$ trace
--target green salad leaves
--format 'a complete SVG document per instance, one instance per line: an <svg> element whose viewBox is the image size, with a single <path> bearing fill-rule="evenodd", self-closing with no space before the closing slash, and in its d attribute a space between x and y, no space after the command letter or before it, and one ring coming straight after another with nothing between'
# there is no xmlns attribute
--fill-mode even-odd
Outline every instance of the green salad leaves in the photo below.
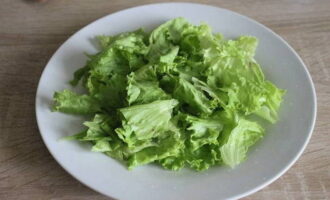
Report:
<svg viewBox="0 0 330 200"><path fill-rule="evenodd" d="M89 59L84 67L76 71L70 84L75 85L81 83L86 90L86 94L78 94L69 90L55 92L53 110L69 114L84 115L91 117L90 121L84 122L86 129L75 135L66 138L93 143L92 151L104 153L127 164L129 169L150 163L155 163L171 170L178 170L184 167L188 167L198 170L205 170L214 165L226 165L233 167L246 160L248 149L264 136L264 130L259 123L251 120L251 116L257 116L275 124L278 117L277 113L285 91L278 88L273 84L265 79L264 75L254 57L258 42L255 37L247 36L240 37L235 40L226 40L219 34L213 34L209 26L205 24L197 26L191 24L182 18L176 18L161 25L150 33L139 30L112 36L98 36L101 48L100 52L94 55L88 55Z"/></svg>

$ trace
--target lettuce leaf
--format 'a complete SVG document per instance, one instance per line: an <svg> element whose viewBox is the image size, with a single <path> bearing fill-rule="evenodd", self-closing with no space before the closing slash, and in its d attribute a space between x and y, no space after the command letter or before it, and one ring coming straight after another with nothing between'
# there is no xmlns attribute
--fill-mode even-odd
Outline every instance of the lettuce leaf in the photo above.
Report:
<svg viewBox="0 0 330 200"><path fill-rule="evenodd" d="M246 159L246 155L248 150L250 146L254 145L257 141L263 137L264 130L258 123L246 120L247 119L239 119L235 127L233 128L228 136L227 141L222 145L220 149L221 153L221 157L224 163L229 166L233 167L237 165Z"/></svg>
<svg viewBox="0 0 330 200"><path fill-rule="evenodd" d="M206 144L211 144L218 145L218 138L222 130L223 126L220 120L218 119L214 119L210 118L204 119L192 116L187 116L186 119L189 125L187 129L187 130L193 132L190 136L190 144L193 152L194 151L198 149L202 146Z"/></svg>
<svg viewBox="0 0 330 200"><path fill-rule="evenodd" d="M172 117L172 111L174 107L178 104L177 100L172 99L170 100L161 100L155 101L151 103L132 106L125 108L119 109L119 111L123 117L122 123L122 127L118 128L115 130L119 138L126 143L131 150L138 148L144 148L148 146L153 146L153 138L161 137L160 136L161 133L168 130L170 125L170 121Z"/></svg>
<svg viewBox="0 0 330 200"><path fill-rule="evenodd" d="M55 92L53 97L54 99L54 104L52 108L53 111L59 111L64 113L77 114L81 114L83 115L88 114L92 114L100 110L100 107L96 100L92 97L87 95L80 95L73 92L69 90L64 90L61 92Z"/></svg>
<svg viewBox="0 0 330 200"><path fill-rule="evenodd" d="M193 113L204 113L208 114L212 113L213 108L211 103L208 98L204 95L202 91L195 87L188 81L183 78L179 77L176 83L176 86L173 92L173 97L184 103L188 104L189 106L189 110Z"/></svg>
<svg viewBox="0 0 330 200"><path fill-rule="evenodd" d="M155 73L153 69L150 67L146 68L147 66L140 69L136 72L132 72L127 78L128 82L127 91L127 100L129 105L149 103L157 100L161 100L170 99L169 95L168 95L159 87L159 83Z"/></svg>

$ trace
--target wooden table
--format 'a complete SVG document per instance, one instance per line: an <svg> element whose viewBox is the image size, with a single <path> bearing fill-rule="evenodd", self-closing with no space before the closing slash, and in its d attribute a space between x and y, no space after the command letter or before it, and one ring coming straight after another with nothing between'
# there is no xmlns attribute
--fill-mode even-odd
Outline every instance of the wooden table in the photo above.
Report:
<svg viewBox="0 0 330 200"><path fill-rule="evenodd" d="M40 200L49 199L92 200L108 199L81 184L64 171L54 160L47 150L40 137L36 122L34 109L36 88L42 71L48 60L57 48L72 34L89 23L103 16L125 8L158 1L138 0L69 0L49 0L43 3L36 3L32 1L14 0L0 0L0 168L0 199L5 200L27 199ZM202 0L194 2L205 3L229 9L253 18L271 28L289 42L300 55L308 67L316 87L318 99L318 114L316 126L311 141L299 161L282 177L264 189L244 199L289 199L330 199L330 69L330 0L242 0L238 1L212 0Z"/></svg>

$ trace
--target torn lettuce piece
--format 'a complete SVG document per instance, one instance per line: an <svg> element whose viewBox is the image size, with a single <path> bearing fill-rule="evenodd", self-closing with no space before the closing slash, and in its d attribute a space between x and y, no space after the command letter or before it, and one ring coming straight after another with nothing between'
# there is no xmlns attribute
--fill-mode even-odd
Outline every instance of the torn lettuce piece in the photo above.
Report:
<svg viewBox="0 0 330 200"><path fill-rule="evenodd" d="M153 162L157 160L161 160L168 157L174 157L178 156L184 147L184 139L183 141L180 135L180 132L171 130L170 130L163 133L165 135L169 135L164 138L163 138L159 141L158 145L150 147L145 148L142 150L131 155L129 159L128 160L128 169L132 169L137 166L142 165Z"/></svg>
<svg viewBox="0 0 330 200"><path fill-rule="evenodd" d="M90 75L87 81L86 86L91 96L98 100L100 106L106 110L113 111L114 108L118 108L122 107L126 105L125 101L122 100L126 98L126 93L127 81L126 76L121 75L117 74L115 74L112 76L104 81L100 81L101 79L96 75Z"/></svg>
<svg viewBox="0 0 330 200"><path fill-rule="evenodd" d="M213 108L211 103L209 99L203 94L203 92L198 89L188 81L183 78L179 77L176 83L176 86L173 92L173 97L178 99L181 102L183 102L189 105L189 110L196 114L200 113L204 113L208 114L212 113Z"/></svg>
<svg viewBox="0 0 330 200"><path fill-rule="evenodd" d="M220 120L215 118L208 118L204 119L187 115L186 120L189 125L187 129L187 130L193 132L190 136L190 143L192 150L193 151L194 151L206 144L211 144L218 145L218 139L219 135L222 130L223 127Z"/></svg>
<svg viewBox="0 0 330 200"><path fill-rule="evenodd" d="M186 153L186 161L187 165L194 169L198 171L203 171L208 169L212 166L217 165L221 163L221 156L219 148L217 145L205 145L200 148L194 151L190 151Z"/></svg>
<svg viewBox="0 0 330 200"><path fill-rule="evenodd" d="M266 101L261 105L260 109L256 110L254 113L259 116L267 120L272 123L276 122L278 118L278 111L286 91L278 88L275 85L268 81L266 81L264 85L266 92L265 91Z"/></svg>
<svg viewBox="0 0 330 200"><path fill-rule="evenodd" d="M131 46L135 45L133 43L137 41L142 45L141 42L145 43L146 40L147 42L148 37L148 33L147 33L142 29L138 29L138 30L131 32L123 33L116 35L111 36L107 35L101 35L97 36L97 39L102 49L114 44L116 41L116 44L119 44L123 46L130 46L126 44L130 44Z"/></svg>
<svg viewBox="0 0 330 200"><path fill-rule="evenodd" d="M240 117L234 118L235 122L229 122L226 128L227 128L227 132L224 133L221 140L224 141L220 149L221 153L221 157L223 161L223 163L231 167L234 167L242 162L246 159L247 155L248 149L263 137L264 133L264 130L258 123L250 121Z"/></svg>
<svg viewBox="0 0 330 200"><path fill-rule="evenodd" d="M128 82L127 91L127 100L129 105L138 104L143 104L152 102L157 100L161 100L170 99L169 95L166 94L159 86L158 80L156 78L152 80L151 77L145 78L143 78L144 74L139 74L144 72L138 72L136 73L132 72L127 78Z"/></svg>
<svg viewBox="0 0 330 200"><path fill-rule="evenodd" d="M90 96L86 95L80 95L73 92L69 90L64 90L61 92L55 92L53 97L54 99L54 104L52 108L52 111L59 111L64 113L75 114L82 114L80 115L92 114L100 110L100 107L97 101L97 100Z"/></svg>
<svg viewBox="0 0 330 200"><path fill-rule="evenodd" d="M123 117L122 128L115 129L120 138L127 143L130 143L132 138L135 138L139 140L143 140L152 138L158 136L162 132L168 130L170 121L172 117L172 111L174 107L178 105L178 101L173 99L169 100L159 100L148 104L144 104L132 106L120 109L119 111Z"/></svg>

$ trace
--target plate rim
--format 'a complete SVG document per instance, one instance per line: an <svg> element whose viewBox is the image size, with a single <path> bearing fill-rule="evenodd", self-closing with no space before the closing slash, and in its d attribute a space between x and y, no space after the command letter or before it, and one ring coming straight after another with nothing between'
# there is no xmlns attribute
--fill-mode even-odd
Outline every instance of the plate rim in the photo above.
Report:
<svg viewBox="0 0 330 200"><path fill-rule="evenodd" d="M308 135L301 147L301 148L290 162L283 166L282 170L261 184L245 192L233 196L229 199L239 199L250 195L264 188L272 183L287 172L297 161L301 156L306 148L310 140L314 130L316 121L317 113L317 99L315 87L310 73L309 72L307 67L299 55L290 44L279 35L275 32L266 26L254 19L231 10L213 5L209 4L186 2L162 2L158 3L151 3L130 7L110 13L91 22L87 24L75 32L62 43L51 56L41 73L36 92L35 99L35 110L37 125L40 134L43 142L45 145L48 151L57 163L70 175L77 180L82 184L91 189L105 196L116 199L118 197L111 196L107 194L90 184L82 180L77 176L70 172L70 170L65 167L56 156L55 152L52 151L43 134L39 125L40 122L38 112L38 106L39 102L38 99L40 91L41 80L44 75L48 65L53 60L55 56L64 45L72 38L84 30L89 26L110 16L131 10L149 6L176 5L189 5L200 6L219 9L217 10L221 11L225 11L236 15L242 18L263 28L272 34L284 44L295 55L299 62L303 67L308 79L309 84L311 87L312 91L313 109L311 125L308 131Z"/></svg>

